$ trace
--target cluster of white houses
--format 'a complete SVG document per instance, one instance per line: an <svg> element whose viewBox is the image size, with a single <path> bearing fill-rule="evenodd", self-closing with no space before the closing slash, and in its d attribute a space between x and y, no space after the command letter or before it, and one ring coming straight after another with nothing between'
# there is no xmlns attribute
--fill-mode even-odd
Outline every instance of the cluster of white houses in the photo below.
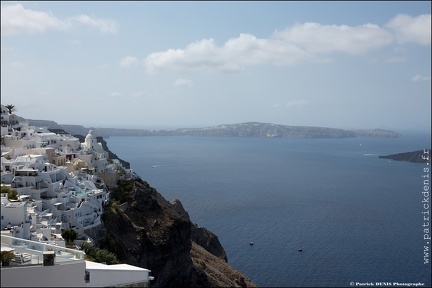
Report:
<svg viewBox="0 0 432 288"><path fill-rule="evenodd" d="M147 285L149 281L149 270L124 264L114 265L106 265L85 261L81 251L65 248L65 242L61 236L62 229L74 229L78 234L78 240L92 242L86 231L100 225L104 206L109 200L109 192L107 188L115 185L119 176L118 169L125 170L117 159L110 160L108 154L90 130L83 143L77 138L70 135L53 133L44 128L31 126L26 123L19 123L17 116L1 104L1 185L17 191L18 200L9 200L7 194L1 194L1 227L2 251L14 251L17 265L2 267L1 286L63 286L86 287L120 286L133 283ZM26 268L25 273L32 273L43 282L28 281L29 277L17 278L19 273L23 273ZM39 277L51 268L57 275L50 278ZM64 277L58 274L62 267L69 276ZM45 261L47 257L54 257L52 261ZM71 273L77 277L70 277Z"/></svg>

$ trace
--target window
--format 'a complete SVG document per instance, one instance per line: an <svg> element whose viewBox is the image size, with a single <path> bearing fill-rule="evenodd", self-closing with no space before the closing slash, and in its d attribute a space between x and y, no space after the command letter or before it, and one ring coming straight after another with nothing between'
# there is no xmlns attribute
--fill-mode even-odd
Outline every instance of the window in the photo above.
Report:
<svg viewBox="0 0 432 288"><path fill-rule="evenodd" d="M90 272L89 271L85 271L85 278L84 276L85 283L90 283Z"/></svg>

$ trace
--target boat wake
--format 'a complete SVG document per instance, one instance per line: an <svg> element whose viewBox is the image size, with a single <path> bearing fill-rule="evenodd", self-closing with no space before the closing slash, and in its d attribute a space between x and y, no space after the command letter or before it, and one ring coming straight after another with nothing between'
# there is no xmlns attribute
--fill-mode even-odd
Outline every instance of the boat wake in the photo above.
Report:
<svg viewBox="0 0 432 288"><path fill-rule="evenodd" d="M151 165L151 169L152 168L167 167L176 166L193 165L195 163L181 163L179 164L161 164Z"/></svg>

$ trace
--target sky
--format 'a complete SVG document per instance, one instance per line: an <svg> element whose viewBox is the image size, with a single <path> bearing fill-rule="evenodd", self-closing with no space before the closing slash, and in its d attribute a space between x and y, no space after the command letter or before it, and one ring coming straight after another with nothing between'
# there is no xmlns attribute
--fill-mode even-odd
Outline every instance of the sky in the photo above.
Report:
<svg viewBox="0 0 432 288"><path fill-rule="evenodd" d="M1 103L15 105L17 115L30 119L53 120L60 124L76 124L88 127L162 129L203 127L252 121L288 125L327 127L347 129L375 129L431 131L431 2L399 1L332 2L288 1L208 1L198 2L164 1L26 2L2 1L1 6Z"/></svg>

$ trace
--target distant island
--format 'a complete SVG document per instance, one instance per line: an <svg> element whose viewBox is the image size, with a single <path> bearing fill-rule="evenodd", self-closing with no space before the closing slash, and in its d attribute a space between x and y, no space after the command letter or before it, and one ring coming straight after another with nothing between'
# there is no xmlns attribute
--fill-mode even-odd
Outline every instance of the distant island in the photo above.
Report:
<svg viewBox="0 0 432 288"><path fill-rule="evenodd" d="M411 162L422 163L431 162L431 149L427 149L423 150L417 150L417 151L401 153L383 156L379 156L379 158L389 159L397 161L407 161Z"/></svg>
<svg viewBox="0 0 432 288"><path fill-rule="evenodd" d="M58 124L53 121L27 119L30 125L39 126L50 128L62 129L73 135L79 134L86 135L91 128L94 135L103 137L118 136L207 136L230 137L262 137L273 138L278 137L301 138L342 138L365 137L375 137L396 138L401 135L396 132L382 129L356 130L348 130L333 128L306 126L292 126L268 123L253 122L249 122L233 124L226 124L202 128L181 128L173 130L157 130L135 129L111 128L104 128L86 127L79 125Z"/></svg>

